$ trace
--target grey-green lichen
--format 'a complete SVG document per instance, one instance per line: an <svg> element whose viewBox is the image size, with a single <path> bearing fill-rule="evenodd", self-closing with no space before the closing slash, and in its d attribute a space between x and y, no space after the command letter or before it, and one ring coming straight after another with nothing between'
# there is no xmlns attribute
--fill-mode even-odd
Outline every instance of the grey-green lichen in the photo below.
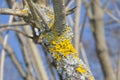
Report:
<svg viewBox="0 0 120 80"><path fill-rule="evenodd" d="M54 15L53 11L49 8L45 7L47 6L40 5L42 6L38 6L38 7L40 11L43 16L43 17L49 26L51 30L49 32L45 32L41 33L41 36L40 34L39 38L45 45L46 50L48 50L48 51L51 55L56 66L56 68L59 74L61 75L62 79L63 80L94 80L94 78L92 74L88 68L79 57L78 53L74 47L73 48L72 41L73 33L70 27L67 24L65 30L60 34L58 33L56 29L52 27L54 23Z"/></svg>

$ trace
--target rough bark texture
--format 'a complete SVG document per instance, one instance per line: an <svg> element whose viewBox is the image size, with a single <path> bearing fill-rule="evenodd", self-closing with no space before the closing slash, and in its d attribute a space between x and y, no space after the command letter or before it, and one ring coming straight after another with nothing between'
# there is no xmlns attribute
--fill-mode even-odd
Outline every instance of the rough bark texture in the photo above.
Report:
<svg viewBox="0 0 120 80"><path fill-rule="evenodd" d="M95 38L96 44L96 48L99 59L104 73L105 79L106 80L116 80L115 77L112 67L110 61L109 57L109 53L107 47L105 39L104 29L103 24L103 11L101 7L100 8L100 4L99 0L95 0L93 1L91 7L92 5L93 18L91 19L90 20L93 32L93 34Z"/></svg>
<svg viewBox="0 0 120 80"><path fill-rule="evenodd" d="M78 53L73 46L71 42L72 41L73 33L71 29L67 24L66 26L65 17L65 12L60 10L63 10L64 6L62 3L64 1L60 0L61 1L57 0L52 0L56 2L54 2L55 19L53 14L49 14L45 13L47 15L43 16L50 20L47 21L50 22L50 21L52 17L52 20L51 22L54 22L53 20L55 20L55 22L55 24L51 26L51 23L49 23L48 24L51 28L51 30L50 31L46 33L46 32L41 34L39 38L43 42L44 46L46 49L48 53L50 53L53 59L53 61L57 70L60 75L62 80L94 80L94 78L91 73L89 69L88 68L79 57ZM48 8L43 8L46 9Z"/></svg>

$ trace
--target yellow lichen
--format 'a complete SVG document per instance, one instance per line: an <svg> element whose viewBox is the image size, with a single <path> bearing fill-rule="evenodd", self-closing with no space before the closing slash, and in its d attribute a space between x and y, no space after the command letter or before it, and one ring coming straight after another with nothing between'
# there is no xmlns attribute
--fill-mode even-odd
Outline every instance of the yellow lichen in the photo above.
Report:
<svg viewBox="0 0 120 80"><path fill-rule="evenodd" d="M66 57L70 54L78 54L72 44L70 40L68 39L66 39L60 42L61 43L56 43L56 41L51 42L56 46L51 48L49 50L54 53L62 53L62 55Z"/></svg>
<svg viewBox="0 0 120 80"><path fill-rule="evenodd" d="M25 5L24 9L20 10L25 14L28 14L29 9L28 5Z"/></svg>
<svg viewBox="0 0 120 80"><path fill-rule="evenodd" d="M87 72L86 67L85 69L81 63L79 66L79 67L76 68L77 71L81 73L86 74Z"/></svg>
<svg viewBox="0 0 120 80"><path fill-rule="evenodd" d="M24 9L21 11L25 14L28 14L28 9Z"/></svg>
<svg viewBox="0 0 120 80"><path fill-rule="evenodd" d="M62 60L61 59L61 56L60 55L56 53L57 54L53 54L55 59L58 61Z"/></svg>

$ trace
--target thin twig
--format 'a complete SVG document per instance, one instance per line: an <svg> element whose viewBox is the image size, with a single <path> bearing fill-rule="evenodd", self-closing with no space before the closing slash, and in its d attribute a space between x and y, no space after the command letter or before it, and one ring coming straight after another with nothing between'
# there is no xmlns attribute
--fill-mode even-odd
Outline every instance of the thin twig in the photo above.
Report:
<svg viewBox="0 0 120 80"><path fill-rule="evenodd" d="M12 15L16 16L23 17L27 16L27 14L24 14L21 10L17 10L5 8L0 8L0 14L7 15Z"/></svg>
<svg viewBox="0 0 120 80"><path fill-rule="evenodd" d="M82 42L80 42L80 49L83 59L85 63L88 67L90 70L90 68L87 56Z"/></svg>
<svg viewBox="0 0 120 80"><path fill-rule="evenodd" d="M74 22L75 20L74 27L74 45L76 49L78 52L79 54L79 39L80 41L79 34L79 27L80 17L81 13L80 15L81 11L80 13L81 9L81 2L82 4L81 0L80 1L78 0L74 1L76 2L76 8Z"/></svg>
<svg viewBox="0 0 120 80"><path fill-rule="evenodd" d="M11 58L12 62L13 62L17 69L20 73L20 75L24 78L26 75L21 65L15 55L15 54L9 45L6 45L4 48L6 52L7 50L7 52ZM2 45L4 41L1 35L0 36L0 42Z"/></svg>
<svg viewBox="0 0 120 80"><path fill-rule="evenodd" d="M27 43L29 47L29 49L30 49L32 54L30 54L32 58L32 62L34 65L35 69L37 73L38 79L43 80L49 80L49 78L48 77L44 66L42 60L38 49L34 42L32 40L28 39L28 43ZM23 27L26 33L30 34L31 32L30 33L30 28L28 27Z"/></svg>
<svg viewBox="0 0 120 80"><path fill-rule="evenodd" d="M112 19L116 21L120 24L120 20L111 13L108 11L105 12L112 18Z"/></svg>
<svg viewBox="0 0 120 80"><path fill-rule="evenodd" d="M0 78L1 76L0 80L3 80L4 74L3 76L4 72L4 63L5 57L5 53L4 49L7 43L8 37L8 31L7 34L5 36L3 43L3 48L1 53L2 57L1 62L1 70L0 75L1 73ZM10 24L13 20L13 16L10 16L9 21ZM16 5L15 3L13 6L13 10L16 6Z"/></svg>
<svg viewBox="0 0 120 80"><path fill-rule="evenodd" d="M71 9L66 10L66 15L67 15L71 14L75 12L76 7L74 7Z"/></svg>
<svg viewBox="0 0 120 80"><path fill-rule="evenodd" d="M18 33L17 36L21 46L20 46L22 50L24 60L27 67L27 75L26 73L27 77L26 75L25 80L35 80L35 78L33 74L34 74L33 70L32 61L31 63L31 58L29 56L31 55L28 53L31 53L31 49L30 51L29 47L27 43L26 45L27 41L28 38L26 38L22 35ZM20 30L20 28L16 27L16 28Z"/></svg>
<svg viewBox="0 0 120 80"><path fill-rule="evenodd" d="M69 1L66 5L66 9L67 9L71 6L74 1L75 0L69 0L71 1L67 0Z"/></svg>
<svg viewBox="0 0 120 80"><path fill-rule="evenodd" d="M83 33L84 31L84 27L85 27L87 14L85 12L83 23L80 29L81 29L80 32L80 43L82 40Z"/></svg>
<svg viewBox="0 0 120 80"><path fill-rule="evenodd" d="M115 9L119 17L120 17L120 11L117 4L114 3Z"/></svg>
<svg viewBox="0 0 120 80"><path fill-rule="evenodd" d="M88 0L83 0L84 5L86 9L87 16L91 19L93 19L93 15L91 9L92 0L91 1L89 4L87 1Z"/></svg>
<svg viewBox="0 0 120 80"><path fill-rule="evenodd" d="M0 28L4 28L10 26L15 26L20 27L21 26L28 25L28 24L22 21L23 22L14 22L10 24L0 24Z"/></svg>
<svg viewBox="0 0 120 80"><path fill-rule="evenodd" d="M103 9L105 10L108 9L110 2L110 0L106 1L107 2L103 5L105 5Z"/></svg>
<svg viewBox="0 0 120 80"><path fill-rule="evenodd" d="M1 53L1 67L0 72L1 70L0 74L1 72L0 79L1 80L3 80L4 74L4 65L5 57L5 53L4 48L3 48ZM7 38L6 36L3 43L3 47L4 47L5 47L7 42Z"/></svg>
<svg viewBox="0 0 120 80"><path fill-rule="evenodd" d="M28 38L34 39L33 38L33 36L31 36L15 28L9 27L5 27L7 28L2 28L1 27L0 32L2 32L6 30L12 30L17 32L20 33Z"/></svg>
<svg viewBox="0 0 120 80"><path fill-rule="evenodd" d="M15 66L19 72L22 77L25 78L26 76L26 74L21 65L16 57L16 56L10 46L6 46L5 50L7 51L11 58ZM16 3L17 6L15 7L18 7L18 3L17 5L16 0L7 0L8 6L11 7L13 7ZM2 36L1 39L2 41ZM2 43L2 42L1 41L1 43Z"/></svg>
<svg viewBox="0 0 120 80"><path fill-rule="evenodd" d="M87 56L85 51L84 48L82 41L82 37L83 35L84 29L86 22L87 13L85 13L83 23L81 27L80 34L80 50L84 61L88 67L90 70L90 68Z"/></svg>

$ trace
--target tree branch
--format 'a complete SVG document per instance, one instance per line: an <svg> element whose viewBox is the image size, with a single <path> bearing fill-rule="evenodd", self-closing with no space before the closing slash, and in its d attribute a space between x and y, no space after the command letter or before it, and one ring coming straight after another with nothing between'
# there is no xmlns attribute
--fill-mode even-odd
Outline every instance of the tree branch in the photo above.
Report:
<svg viewBox="0 0 120 80"><path fill-rule="evenodd" d="M49 79L46 72L45 68L43 64L43 62L40 55L39 51L37 47L33 41L29 39L27 39L29 48L31 51L31 55L30 53L32 60L32 61L34 65L35 69L37 73L38 79L43 80L49 80ZM28 34L32 33L30 31L30 28L27 27L23 27L26 33Z"/></svg>
<svg viewBox="0 0 120 80"><path fill-rule="evenodd" d="M27 39L29 38L26 38L22 35L18 33L17 32L18 41L19 39L21 49L23 54L23 56L27 69L27 73L25 79L26 80L36 80L35 75L34 77L33 73L34 75L33 68L32 62L30 56L29 58L30 54L28 54L32 52L30 48L29 50L28 42ZM15 27L19 30L21 29L19 27ZM27 43L27 44L26 45L26 43Z"/></svg>
<svg viewBox="0 0 120 80"><path fill-rule="evenodd" d="M66 16L65 7L64 0L52 0L53 2L54 9L55 17L55 21L53 29L54 27L58 33L62 33L62 31L64 31L66 27Z"/></svg>
<svg viewBox="0 0 120 80"><path fill-rule="evenodd" d="M82 4L81 0L80 1L78 0L74 1L76 2L76 6L75 15L74 22L75 20L74 25L74 45L76 49L78 52L79 54L79 44L80 36L79 38L80 33L79 35L80 32L79 29L80 15L81 11L80 13L81 9L81 2Z"/></svg>
<svg viewBox="0 0 120 80"><path fill-rule="evenodd" d="M6 30L12 30L17 32L20 33L28 38L34 39L33 38L33 36L31 36L15 28L8 27L0 29L0 32L2 32Z"/></svg>
<svg viewBox="0 0 120 80"><path fill-rule="evenodd" d="M83 0L84 5L86 9L87 16L91 19L93 18L93 15L91 11L91 6L92 0L89 4L87 1L88 0Z"/></svg>
<svg viewBox="0 0 120 80"><path fill-rule="evenodd" d="M73 13L74 12L75 12L76 7L74 7L71 9L66 10L66 16Z"/></svg>
<svg viewBox="0 0 120 80"><path fill-rule="evenodd" d="M114 20L118 23L120 24L120 20L111 13L110 11L106 11L107 14Z"/></svg>
<svg viewBox="0 0 120 80"><path fill-rule="evenodd" d="M7 15L12 15L22 17L28 16L28 15L23 13L22 11L18 10L11 9L5 8L0 8L0 14Z"/></svg>
<svg viewBox="0 0 120 80"><path fill-rule="evenodd" d="M17 27L21 26L28 25L28 24L22 21L20 22L14 22L10 24L0 24L0 28L3 28L11 26L17 26Z"/></svg>
<svg viewBox="0 0 120 80"><path fill-rule="evenodd" d="M20 73L20 74L24 79L26 75L26 74L23 69L21 65L18 60L14 54L14 53L10 46L8 45L7 44L4 48L8 53L12 60L12 61ZM0 36L0 43L3 43L3 39L1 35Z"/></svg>

